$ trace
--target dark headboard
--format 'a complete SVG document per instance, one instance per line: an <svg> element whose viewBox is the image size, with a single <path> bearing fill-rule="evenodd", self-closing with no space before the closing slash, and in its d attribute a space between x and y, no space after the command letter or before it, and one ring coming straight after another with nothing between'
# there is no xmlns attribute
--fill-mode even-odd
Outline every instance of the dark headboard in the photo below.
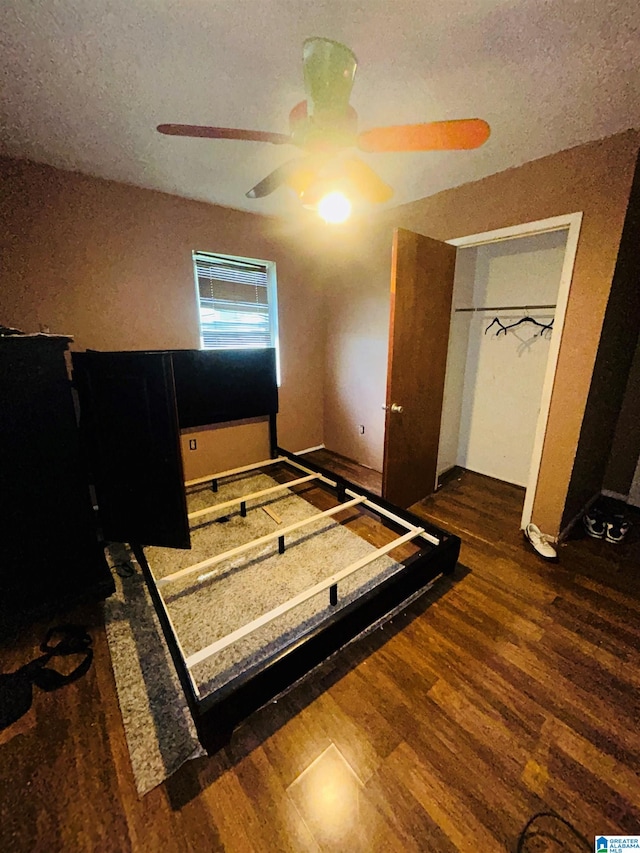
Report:
<svg viewBox="0 0 640 853"><path fill-rule="evenodd" d="M278 407L275 349L206 351L188 350L72 353L74 378L80 401L81 429L98 501L103 534L109 540L190 548L190 536L184 485L184 476L180 444L180 429L268 416L271 452L274 456L277 448L276 415Z"/></svg>
<svg viewBox="0 0 640 853"><path fill-rule="evenodd" d="M176 393L179 425L181 429L197 426L271 415L278 412L278 394L276 374L276 355L274 348L265 349L219 350L171 350Z"/></svg>

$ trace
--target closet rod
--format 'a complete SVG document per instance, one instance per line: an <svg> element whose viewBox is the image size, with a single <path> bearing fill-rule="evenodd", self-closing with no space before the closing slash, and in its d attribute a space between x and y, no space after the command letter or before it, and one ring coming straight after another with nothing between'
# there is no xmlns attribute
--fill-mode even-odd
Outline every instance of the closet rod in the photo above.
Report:
<svg viewBox="0 0 640 853"><path fill-rule="evenodd" d="M556 305L528 305L524 306L510 306L488 307L460 308L455 308L455 313L462 312L498 311L513 310L523 310L530 311L535 310L556 308Z"/></svg>

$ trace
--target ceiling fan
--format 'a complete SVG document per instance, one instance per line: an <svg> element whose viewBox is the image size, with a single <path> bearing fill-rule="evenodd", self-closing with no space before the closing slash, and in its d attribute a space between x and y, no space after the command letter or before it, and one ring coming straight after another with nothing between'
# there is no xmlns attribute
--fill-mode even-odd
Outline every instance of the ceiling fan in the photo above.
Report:
<svg viewBox="0 0 640 853"><path fill-rule="evenodd" d="M358 62L353 52L343 44L320 37L306 39L303 48L303 68L306 99L293 107L289 115L290 134L220 127L174 124L161 124L156 128L160 133L177 136L254 141L295 145L305 152L305 156L296 158L278 167L246 193L247 198L263 198L283 185L291 187L306 206L315 206L323 195L332 190L353 189L366 201L376 203L387 201L393 194L392 188L382 180L372 168L350 150L355 148L367 153L425 151L471 149L481 146L490 134L489 124L477 118L375 128L358 133L356 112L349 102Z"/></svg>

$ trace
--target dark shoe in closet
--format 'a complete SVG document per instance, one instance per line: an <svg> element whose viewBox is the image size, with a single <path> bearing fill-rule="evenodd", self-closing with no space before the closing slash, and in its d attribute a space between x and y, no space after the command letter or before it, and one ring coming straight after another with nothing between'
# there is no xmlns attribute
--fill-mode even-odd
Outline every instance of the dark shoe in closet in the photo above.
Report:
<svg viewBox="0 0 640 853"><path fill-rule="evenodd" d="M601 539L605 536L607 525L604 515L598 510L593 509L586 512L583 517L583 521L585 529L588 535L593 538Z"/></svg>
<svg viewBox="0 0 640 853"><path fill-rule="evenodd" d="M607 520L605 537L607 542L615 544L621 543L625 537L630 527L630 523L624 520L624 516L620 515L621 516L615 516Z"/></svg>

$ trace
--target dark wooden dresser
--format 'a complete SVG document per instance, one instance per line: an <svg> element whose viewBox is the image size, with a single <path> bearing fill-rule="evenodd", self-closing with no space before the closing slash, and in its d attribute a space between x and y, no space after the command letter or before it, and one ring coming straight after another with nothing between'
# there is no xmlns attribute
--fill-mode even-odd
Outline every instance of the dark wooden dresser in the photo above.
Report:
<svg viewBox="0 0 640 853"><path fill-rule="evenodd" d="M113 582L101 547L98 541L85 468L83 464L75 409L65 356L70 337L49 335L0 336L0 636L8 634L24 623L86 598L104 597L113 591Z"/></svg>

